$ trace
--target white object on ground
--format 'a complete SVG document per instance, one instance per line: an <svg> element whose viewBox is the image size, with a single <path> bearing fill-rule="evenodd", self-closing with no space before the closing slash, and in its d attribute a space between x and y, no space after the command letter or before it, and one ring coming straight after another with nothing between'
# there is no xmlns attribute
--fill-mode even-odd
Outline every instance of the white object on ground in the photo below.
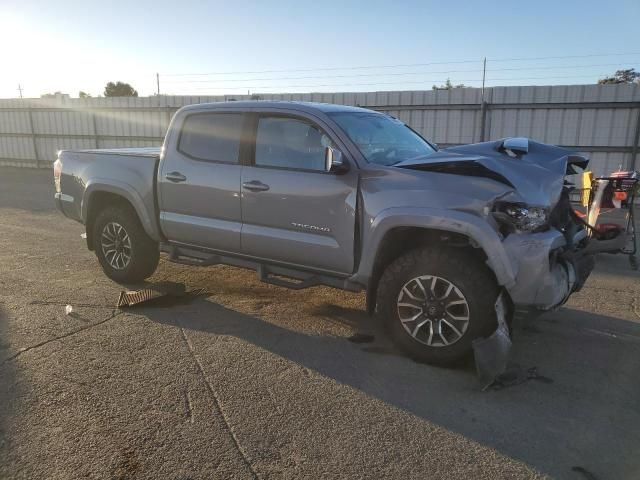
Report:
<svg viewBox="0 0 640 480"><path fill-rule="evenodd" d="M71 305L67 304L65 308L65 311L66 315L70 315L73 311L73 307Z"/></svg>

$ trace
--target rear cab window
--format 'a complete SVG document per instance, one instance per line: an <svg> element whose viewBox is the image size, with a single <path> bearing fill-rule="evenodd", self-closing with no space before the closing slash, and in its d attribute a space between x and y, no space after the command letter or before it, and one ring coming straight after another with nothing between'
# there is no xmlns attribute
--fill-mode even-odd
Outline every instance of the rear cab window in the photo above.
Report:
<svg viewBox="0 0 640 480"><path fill-rule="evenodd" d="M238 163L243 126L243 113L197 113L187 116L184 120L178 144L178 152L197 160L227 163Z"/></svg>

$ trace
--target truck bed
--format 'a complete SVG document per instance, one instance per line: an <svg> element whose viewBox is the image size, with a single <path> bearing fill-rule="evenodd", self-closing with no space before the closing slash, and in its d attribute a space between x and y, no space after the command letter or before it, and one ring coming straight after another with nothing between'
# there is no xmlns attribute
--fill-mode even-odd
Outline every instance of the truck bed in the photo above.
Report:
<svg viewBox="0 0 640 480"><path fill-rule="evenodd" d="M137 148L89 149L85 150L61 150L58 157L62 165L61 169L60 190L56 195L58 206L66 216L86 224L88 208L91 208L93 191L106 192L121 196L128 200L135 209L145 230L153 238L158 238L159 232L157 217L155 196L156 194L155 183L161 148L157 147Z"/></svg>
<svg viewBox="0 0 640 480"><path fill-rule="evenodd" d="M159 158L161 147L142 147L136 148L131 147L127 148L96 149L72 150L65 150L64 152L95 154L110 155L120 155L142 157L154 157Z"/></svg>

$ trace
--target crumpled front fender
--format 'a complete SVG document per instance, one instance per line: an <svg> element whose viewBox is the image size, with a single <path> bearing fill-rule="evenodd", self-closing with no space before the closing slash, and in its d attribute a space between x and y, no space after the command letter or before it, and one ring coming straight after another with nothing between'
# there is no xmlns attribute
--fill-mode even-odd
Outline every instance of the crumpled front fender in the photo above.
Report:
<svg viewBox="0 0 640 480"><path fill-rule="evenodd" d="M385 210L371 220L365 233L360 265L356 274L349 279L353 282L366 285L372 274L375 261L378 250L386 234L394 228L403 227L414 227L459 233L468 237L485 251L487 258L487 263L494 273L499 284L509 288L515 284L515 273L512 262L504 248L500 236L485 219L469 213L453 210L448 210L419 207L393 207Z"/></svg>
<svg viewBox="0 0 640 480"><path fill-rule="evenodd" d="M503 239L484 218L468 213L458 211L421 208L391 208L384 211L370 222L370 229L363 245L362 260L357 273L348 280L366 286L372 275L376 255L386 233L397 227L420 227L428 229L459 233L468 237L484 251L487 257L487 264L495 274L498 284L505 288L515 306L544 310L552 309L562 304L575 289L577 285L577 275L575 266L559 254L566 245L566 241L562 233L555 229L537 233L512 234Z"/></svg>

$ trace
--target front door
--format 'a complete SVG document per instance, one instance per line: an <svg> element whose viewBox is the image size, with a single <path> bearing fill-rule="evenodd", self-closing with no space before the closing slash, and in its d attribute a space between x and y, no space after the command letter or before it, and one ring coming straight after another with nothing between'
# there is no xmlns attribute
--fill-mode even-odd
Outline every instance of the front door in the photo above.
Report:
<svg viewBox="0 0 640 480"><path fill-rule="evenodd" d="M255 123L255 152L253 164L242 169L242 252L248 255L331 272L351 273L354 266L354 245L355 213L358 173L353 164L347 173L338 174L325 171L325 147L335 144L331 137L317 124L303 117L275 114L260 114Z"/></svg>
<svg viewBox="0 0 640 480"><path fill-rule="evenodd" d="M170 241L233 252L240 252L241 213L240 184L242 167L240 159L242 133L246 115L234 112L207 112L191 114L184 118L179 137L174 143L178 147L167 154L161 165L159 180L160 223L164 234Z"/></svg>

